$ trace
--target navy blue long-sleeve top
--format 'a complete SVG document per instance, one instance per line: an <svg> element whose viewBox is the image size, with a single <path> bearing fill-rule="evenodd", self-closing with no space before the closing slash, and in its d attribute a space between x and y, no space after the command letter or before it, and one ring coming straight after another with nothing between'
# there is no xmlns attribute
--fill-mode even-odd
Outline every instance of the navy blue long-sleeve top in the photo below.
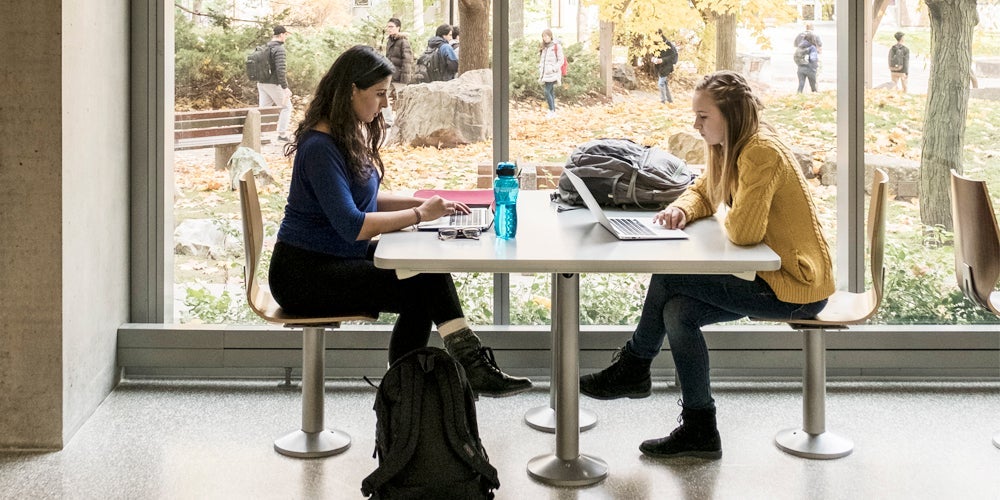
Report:
<svg viewBox="0 0 1000 500"><path fill-rule="evenodd" d="M369 244L368 240L357 240L367 212L376 212L379 186L378 174L372 167L372 174L366 179L354 179L351 174L346 159L330 135L316 131L307 131L300 140L293 164L292 175L284 218L277 236L278 240L303 249L346 258L364 258Z"/></svg>

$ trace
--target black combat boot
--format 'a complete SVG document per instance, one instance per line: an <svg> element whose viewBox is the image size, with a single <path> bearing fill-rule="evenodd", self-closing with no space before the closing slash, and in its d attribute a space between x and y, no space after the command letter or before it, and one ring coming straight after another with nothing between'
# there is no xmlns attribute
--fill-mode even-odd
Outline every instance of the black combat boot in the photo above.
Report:
<svg viewBox="0 0 1000 500"><path fill-rule="evenodd" d="M493 355L492 349L481 345L480 340L469 328L463 328L455 333L445 336L444 341L445 346L450 355L462 365L473 390L477 395L493 397L500 397L514 395L528 390L533 386L528 378L513 377L504 373L498 368Z"/></svg>
<svg viewBox="0 0 1000 500"><path fill-rule="evenodd" d="M679 420L682 424L672 431L668 437L644 441L639 448L642 453L648 456L660 458L693 457L716 460L722 458L721 440L716 423L716 408L704 409L695 409L683 408Z"/></svg>
<svg viewBox="0 0 1000 500"><path fill-rule="evenodd" d="M644 398L651 395L651 382L650 371L651 359L643 359L635 356L628 351L627 346L623 346L613 357L611 366L597 373L580 376L580 392L595 399L608 400L626 397L633 399Z"/></svg>

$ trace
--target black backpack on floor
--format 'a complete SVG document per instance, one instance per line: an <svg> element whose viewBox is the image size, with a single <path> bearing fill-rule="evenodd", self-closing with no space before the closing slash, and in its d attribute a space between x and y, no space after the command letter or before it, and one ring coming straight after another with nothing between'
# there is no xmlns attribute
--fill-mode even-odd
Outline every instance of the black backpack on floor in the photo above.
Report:
<svg viewBox="0 0 1000 500"><path fill-rule="evenodd" d="M492 490L499 488L498 472L489 462L479 436L475 408L475 397L462 368L446 351L433 347L425 347L409 353L392 364L379 385L374 406L377 418L375 455L379 460L379 467L362 481L362 493L375 499L490 499L494 497Z"/></svg>

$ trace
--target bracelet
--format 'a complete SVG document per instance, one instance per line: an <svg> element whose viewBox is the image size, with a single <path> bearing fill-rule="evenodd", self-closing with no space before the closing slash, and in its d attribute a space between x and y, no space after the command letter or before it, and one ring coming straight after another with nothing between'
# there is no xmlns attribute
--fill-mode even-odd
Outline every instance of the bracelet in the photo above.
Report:
<svg viewBox="0 0 1000 500"><path fill-rule="evenodd" d="M422 217L420 213L417 209L416 207L411 207L411 208L416 216L417 222L415 223L419 224L422 220Z"/></svg>

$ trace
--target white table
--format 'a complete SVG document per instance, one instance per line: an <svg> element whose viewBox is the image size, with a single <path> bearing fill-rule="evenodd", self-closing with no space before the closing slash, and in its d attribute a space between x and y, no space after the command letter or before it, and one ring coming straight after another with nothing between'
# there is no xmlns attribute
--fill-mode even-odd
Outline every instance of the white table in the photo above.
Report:
<svg viewBox="0 0 1000 500"><path fill-rule="evenodd" d="M780 258L766 245L743 247L732 244L725 236L718 219L708 218L693 223L684 230L689 236L687 240L620 241L600 226L586 209L557 212L557 205L549 201L550 191L522 191L518 205L518 233L514 240L497 240L492 232L486 232L480 240L460 240L440 241L433 232L401 231L382 235L373 260L379 268L427 272L553 273L553 357L552 378L555 391L556 452L538 456L530 460L527 467L530 475L541 482L561 486L582 486L597 483L607 476L608 466L601 458L579 453L579 368L578 345L579 323L579 273L628 273L723 274L778 269ZM638 212L639 216L652 217L652 212Z"/></svg>

